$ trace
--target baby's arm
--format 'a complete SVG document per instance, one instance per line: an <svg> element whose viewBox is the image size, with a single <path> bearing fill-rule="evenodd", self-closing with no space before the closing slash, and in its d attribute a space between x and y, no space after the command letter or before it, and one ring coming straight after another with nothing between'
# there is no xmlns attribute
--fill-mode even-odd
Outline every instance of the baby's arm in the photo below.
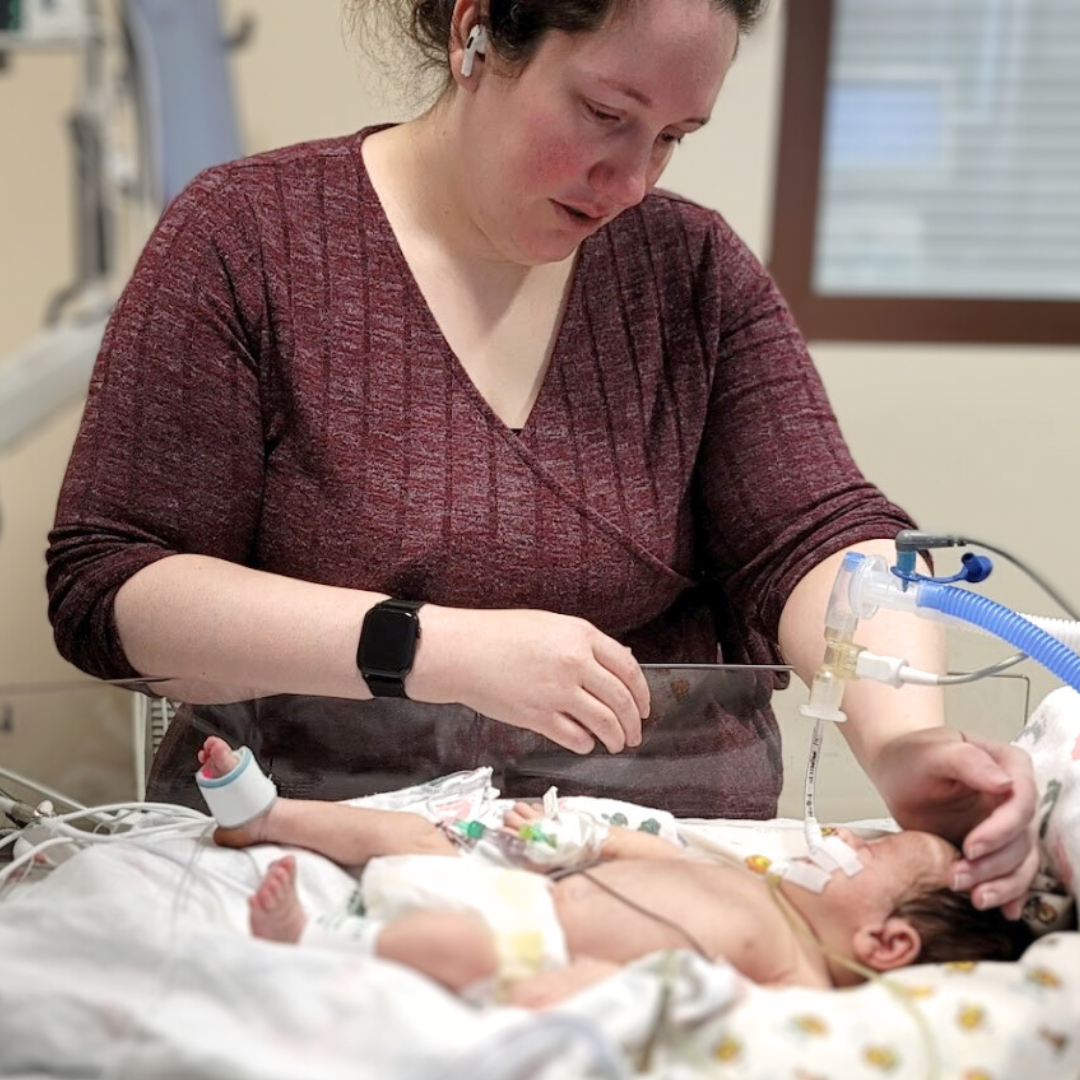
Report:
<svg viewBox="0 0 1080 1080"><path fill-rule="evenodd" d="M629 859L672 859L685 857L684 851L675 845L652 834L619 826L610 825L599 856L604 860ZM539 804L518 802L504 814L504 824L513 830L543 819L544 811Z"/></svg>
<svg viewBox="0 0 1080 1080"><path fill-rule="evenodd" d="M604 860L627 859L681 859L686 857L685 851L670 842L650 833L629 829L619 826L611 826L609 835L603 846L601 855Z"/></svg>

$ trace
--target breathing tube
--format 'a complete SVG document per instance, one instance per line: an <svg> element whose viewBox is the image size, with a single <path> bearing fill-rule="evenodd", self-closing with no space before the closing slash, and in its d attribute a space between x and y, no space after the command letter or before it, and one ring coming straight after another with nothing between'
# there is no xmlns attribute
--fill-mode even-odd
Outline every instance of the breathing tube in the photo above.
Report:
<svg viewBox="0 0 1080 1080"><path fill-rule="evenodd" d="M847 680L866 677L898 688L905 684L944 685L969 681L995 673L1028 656L1075 690L1080 692L1080 622L1022 615L969 589L955 586L953 582L980 583L990 574L993 565L984 555L964 554L959 574L938 580L915 572L917 550L967 545L968 539L907 531L897 535L897 564L891 569L882 556L847 552L834 582L825 617L825 654L812 682L809 699L799 712L816 721L807 767L804 801L806 839L811 852L819 850L823 837L814 812L816 772L819 764L824 721L840 723L847 719L840 707ZM964 676L938 675L913 669L902 658L874 655L853 640L860 619L869 619L883 606L999 637L1021 651L1019 655L993 667ZM1075 621L1077 613L1040 576L1011 555L980 541L980 545L1013 561L1055 599Z"/></svg>
<svg viewBox="0 0 1080 1080"><path fill-rule="evenodd" d="M860 656L866 651L851 642L854 622L872 617L881 607L908 612L956 626L981 630L1014 646L1074 689L1080 690L1080 656L1071 645L1080 644L1080 625L1066 620L1031 617L1016 612L976 592L950 583L967 575L967 580L979 582L989 574L988 560L968 561L960 575L942 582L898 568L890 569L882 557L847 553L836 584L846 595L829 599L848 614L844 638L846 664L837 681L864 676L898 684L904 680L902 669L897 669L898 678L891 679L873 671L869 656ZM838 616L832 613L826 619L836 622ZM843 693L841 688L831 688L834 694Z"/></svg>
<svg viewBox="0 0 1080 1080"><path fill-rule="evenodd" d="M976 626L1018 648L1075 690L1080 691L1080 655L1032 622L989 598L955 586L923 581L915 584L917 608L940 612Z"/></svg>

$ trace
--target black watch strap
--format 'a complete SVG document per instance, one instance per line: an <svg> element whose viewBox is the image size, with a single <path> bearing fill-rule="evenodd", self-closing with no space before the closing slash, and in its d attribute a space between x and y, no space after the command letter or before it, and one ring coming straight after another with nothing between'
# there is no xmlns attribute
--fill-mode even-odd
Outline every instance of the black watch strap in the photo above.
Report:
<svg viewBox="0 0 1080 1080"><path fill-rule="evenodd" d="M373 674L369 674L363 677L374 698L385 697L407 698L408 696L405 690L403 678L388 678Z"/></svg>
<svg viewBox="0 0 1080 1080"><path fill-rule="evenodd" d="M379 617L387 613L404 612L414 614L427 602L423 600L409 600L392 598L376 604L365 618L357 653L357 665L373 697L387 697L408 698L404 683L413 663L416 644L419 639L420 631L417 623L411 647L407 654L396 658L394 666L400 669L396 674L381 670L371 670L371 666L365 662L365 655L369 652L367 635L378 632L377 625Z"/></svg>
<svg viewBox="0 0 1080 1080"><path fill-rule="evenodd" d="M412 612L416 612L428 602L425 600L411 600L405 599L392 598L379 602L376 607L384 609L402 610Z"/></svg>

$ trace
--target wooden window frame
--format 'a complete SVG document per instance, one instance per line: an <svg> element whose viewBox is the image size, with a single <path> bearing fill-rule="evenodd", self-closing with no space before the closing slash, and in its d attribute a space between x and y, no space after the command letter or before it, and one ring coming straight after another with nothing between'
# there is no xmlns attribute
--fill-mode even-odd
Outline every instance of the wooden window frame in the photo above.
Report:
<svg viewBox="0 0 1080 1080"><path fill-rule="evenodd" d="M1072 345L1080 344L1080 301L1047 301L821 295L811 289L829 56L834 0L788 0L780 137L774 207L772 248L769 268L792 309L804 336L812 340Z"/></svg>

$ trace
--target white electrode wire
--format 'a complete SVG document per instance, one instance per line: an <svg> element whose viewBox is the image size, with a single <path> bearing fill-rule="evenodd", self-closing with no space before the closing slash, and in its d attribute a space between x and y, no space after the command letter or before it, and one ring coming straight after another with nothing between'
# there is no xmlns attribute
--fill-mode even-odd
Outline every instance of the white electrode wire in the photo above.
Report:
<svg viewBox="0 0 1080 1080"><path fill-rule="evenodd" d="M804 788L804 833L809 851L813 853L822 847L823 835L817 819L815 809L815 797L816 777L823 743L824 721L819 719L815 723L809 746Z"/></svg>
<svg viewBox="0 0 1080 1080"><path fill-rule="evenodd" d="M79 829L55 819L45 818L38 823L58 835L83 842L88 845L99 844L122 843L130 839L152 836L179 836L197 830L202 831L207 827L206 823L196 822L175 823L141 828L122 833L100 833Z"/></svg>
<svg viewBox="0 0 1080 1080"><path fill-rule="evenodd" d="M122 814L125 818L140 812L152 812L184 819L186 822L207 824L214 820L208 815L180 805L165 803L127 801L92 807L86 807L60 815L49 815L53 821L66 822L90 816L113 814ZM106 819L104 824L115 824L111 819Z"/></svg>
<svg viewBox="0 0 1080 1080"><path fill-rule="evenodd" d="M78 810L67 814L43 816L33 824L46 827L59 834L55 839L36 845L39 851L46 845L55 846L56 841L67 843L73 840L89 844L121 839L130 839L135 835L180 835L195 826L206 827L213 823L211 819L194 810L170 804L150 803L120 803ZM157 810L164 813L171 813L186 820L159 826L154 826L115 835L111 835L70 828L67 822L88 817L98 819L99 827L115 823L106 815L119 811L126 817L147 810ZM17 842L22 834L20 830L0 839L0 850ZM9 874L12 867L7 867L3 874Z"/></svg>
<svg viewBox="0 0 1080 1080"><path fill-rule="evenodd" d="M164 813L174 813L185 820L154 826L148 826L138 830L142 835L176 833L181 830L186 831L197 825L204 826L213 820L186 808L163 804L144 804L120 803L80 810L61 815L44 815L32 824L46 826L55 831L89 843L126 838L130 833L114 835L55 827L66 826L68 822L89 817L99 821L96 828L114 825L113 821L106 815L121 810L125 818L144 809L154 809ZM0 841L0 849L18 838L16 834Z"/></svg>
<svg viewBox="0 0 1080 1080"><path fill-rule="evenodd" d="M899 669L899 677L903 683L912 685L933 686L950 686L968 684L999 673L1020 663L1027 659L1027 654L1020 653L995 665L973 672L949 675L941 675L920 670L905 664Z"/></svg>
<svg viewBox="0 0 1080 1080"><path fill-rule="evenodd" d="M56 833L54 837L35 844L33 850L20 857L0 872L0 885L14 870L17 864L22 865L35 855L51 847L72 843L90 845L119 842L140 848L158 857L177 863L190 872L191 860L168 852L153 844L146 843L143 838L155 836L179 839L197 830L205 834L217 824L213 821L189 821L185 823L139 829L116 835L108 835L71 828L60 819L44 818L36 824ZM252 888L217 871L201 866L199 872L236 891L250 896ZM0 840L0 849L17 842L22 834L20 830Z"/></svg>
<svg viewBox="0 0 1080 1080"><path fill-rule="evenodd" d="M938 676L938 685L944 686L965 684L998 674L1028 659L1028 654L1022 652L997 663L976 671L966 673Z"/></svg>
<svg viewBox="0 0 1080 1080"><path fill-rule="evenodd" d="M21 837L22 829L18 829L8 835L0 839L0 850L10 845L13 845Z"/></svg>
<svg viewBox="0 0 1080 1080"><path fill-rule="evenodd" d="M903 685L911 685L937 687L967 684L996 675L1028 659L1027 653L1019 653L1002 661L976 671L954 674L940 674L924 671L910 666L903 658L873 653L865 649L860 652L856 662L855 671L856 678L871 680L898 688Z"/></svg>

